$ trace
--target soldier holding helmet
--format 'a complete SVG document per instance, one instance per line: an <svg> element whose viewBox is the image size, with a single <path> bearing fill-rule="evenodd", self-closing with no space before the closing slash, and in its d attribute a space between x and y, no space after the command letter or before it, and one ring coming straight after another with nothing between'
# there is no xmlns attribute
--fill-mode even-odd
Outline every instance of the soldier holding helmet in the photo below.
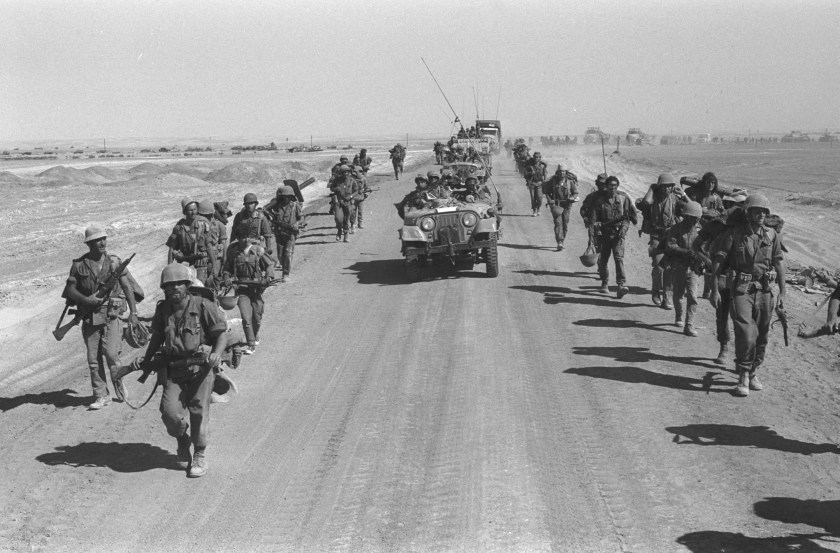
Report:
<svg viewBox="0 0 840 553"><path fill-rule="evenodd" d="M589 219L598 238L600 254L598 261L598 270L602 283L599 292L608 293L609 272L608 264L611 253L614 259L616 274L616 282L618 286L617 298L622 298L630 291L626 286L626 277L623 263L625 238L630 224L637 224L637 216L634 206L627 195L618 191L619 179L614 176L610 176L605 180L605 192L596 199L590 213Z"/></svg>
<svg viewBox="0 0 840 553"><path fill-rule="evenodd" d="M701 258L702 254L691 248L699 233L699 221L703 214L701 204L690 200L684 210L682 220L668 229L663 236L664 250L671 268L673 303L675 311L675 326L683 326L683 306L682 297L686 296L685 325L683 331L686 336L695 337L699 335L694 328L694 320L697 308L697 292L699 277L703 272L704 263Z"/></svg>

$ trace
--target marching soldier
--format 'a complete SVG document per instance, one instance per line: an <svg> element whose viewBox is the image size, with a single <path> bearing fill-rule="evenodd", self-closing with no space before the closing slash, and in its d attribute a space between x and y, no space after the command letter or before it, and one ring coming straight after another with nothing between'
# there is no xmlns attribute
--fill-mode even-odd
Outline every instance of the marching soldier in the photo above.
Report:
<svg viewBox="0 0 840 553"><path fill-rule="evenodd" d="M363 174L367 175L368 172L372 163L372 158L366 154L368 149L362 148L359 153L354 157L353 164L355 166L359 166Z"/></svg>
<svg viewBox="0 0 840 553"><path fill-rule="evenodd" d="M609 293L609 273L608 264L611 253L614 259L616 275L616 282L618 286L617 298L622 299L629 291L626 285L626 277L623 263L625 238L630 224L637 225L637 214L628 196L624 193L618 191L619 179L613 175L605 180L605 192L595 200L589 217L599 243L600 255L598 261L598 269L602 284L599 290L602 293Z"/></svg>
<svg viewBox="0 0 840 553"><path fill-rule="evenodd" d="M349 242L349 232L353 213L354 205L360 196L359 186L358 181L351 176L352 169L349 165L345 165L340 168L340 176L333 183L330 188L331 192L335 194L336 203L335 216L335 221L337 230L336 241L341 241L343 236L343 242Z"/></svg>
<svg viewBox="0 0 840 553"><path fill-rule="evenodd" d="M207 250L208 256L207 273L207 277L202 281L205 286L212 288L216 288L216 278L220 275L221 261L223 255L219 255L219 243L227 243L227 231L226 227L220 225L218 221L214 218L214 206L212 200L202 200L198 205L198 217L206 220L208 227Z"/></svg>
<svg viewBox="0 0 840 553"><path fill-rule="evenodd" d="M211 243L210 222L204 217L198 217L198 202L184 198L181 203L184 217L177 222L166 244L169 248L167 259L167 264L175 261L187 263L196 269L196 277L202 283L206 281L212 268L211 260L215 258L215 245Z"/></svg>
<svg viewBox="0 0 840 553"><path fill-rule="evenodd" d="M662 261L664 256L663 239L665 231L678 222L677 204L687 201L681 189L676 189L676 181L671 173L664 173L659 176L656 184L651 186L641 202L647 207L650 217L650 236L648 253L651 258L652 300L655 305L670 311L672 307L669 297L671 290L671 276L670 267Z"/></svg>
<svg viewBox="0 0 840 553"><path fill-rule="evenodd" d="M228 240L227 227L228 219L232 214L228 207L228 201L214 202L214 212L211 224L211 229L215 227L214 235L216 239L216 272L214 276L220 283L226 255L228 247Z"/></svg>
<svg viewBox="0 0 840 553"><path fill-rule="evenodd" d="M405 156L405 148L398 142L393 148L389 150L390 156L394 170L395 176L395 180L399 180L399 176L403 171L403 164Z"/></svg>
<svg viewBox="0 0 840 553"><path fill-rule="evenodd" d="M275 251L273 241L274 237L271 228L270 222L261 210L257 210L258 201L257 197L254 193L249 193L244 196L242 210L235 215L230 239L231 245L240 238L240 232L245 232L247 237L252 243L261 245L268 256L273 258Z"/></svg>
<svg viewBox="0 0 840 553"><path fill-rule="evenodd" d="M246 228L240 228L238 234L238 241L230 247L223 274L224 284L227 288L234 284L233 279L249 283L236 285L237 301L248 346L242 353L248 355L253 354L259 342L259 334L264 307L263 293L266 283L274 278L274 261L258 246L253 244L248 238Z"/></svg>
<svg viewBox="0 0 840 553"><path fill-rule="evenodd" d="M328 181L328 188L332 188L333 183L340 177L340 170L341 166L350 164L347 156L341 156L339 162L331 168L331 175ZM330 206L328 214L335 214L335 196L332 192L330 195Z"/></svg>
<svg viewBox="0 0 840 553"><path fill-rule="evenodd" d="M356 228L363 229L364 207L364 202L373 191L368 187L366 177L359 166L353 166L350 177L356 180L359 193L351 214L351 224L350 233L353 234Z"/></svg>
<svg viewBox="0 0 840 553"><path fill-rule="evenodd" d="M752 194L747 197L744 205L747 216L747 222L725 231L713 254L713 273L710 303L716 308L720 301L717 277L727 268L735 272L730 290L732 296L730 311L734 323L736 368L740 379L733 391L736 396L746 397L750 390L756 391L764 389L755 372L764 361L771 319L776 302L779 309L783 309L786 297L784 259L780 238L774 230L764 225L765 218L770 212L770 201L762 194ZM774 279L778 288L778 299L774 298Z"/></svg>
<svg viewBox="0 0 840 553"><path fill-rule="evenodd" d="M591 211L596 200L605 192L607 175L606 173L601 173L596 177L595 184L595 189L587 195L581 203L580 214L588 233L589 245L598 248L598 242L596 239L591 219Z"/></svg>
<svg viewBox="0 0 840 553"><path fill-rule="evenodd" d="M443 165L444 159L444 144L439 141L436 141L433 146L433 151L435 155L435 160L436 165Z"/></svg>
<svg viewBox="0 0 840 553"><path fill-rule="evenodd" d="M269 212L272 218L279 259L282 269L282 274L279 282L288 282L290 278L290 272L296 239L300 232L300 224L303 219L303 212L300 205L296 200L294 190L289 186L282 186L276 191L277 202Z"/></svg>
<svg viewBox="0 0 840 553"><path fill-rule="evenodd" d="M535 152L532 158L524 168L524 175L531 199L532 216L535 217L539 215L542 204L542 194L543 184L546 178L547 164L542 161L540 152Z"/></svg>
<svg viewBox="0 0 840 553"><path fill-rule="evenodd" d="M177 439L177 454L179 462L191 478L203 477L208 468L206 453L209 431L211 394L215 378L215 371L219 368L226 343L226 322L223 314L216 304L208 299L190 293L191 277L188 267L174 262L164 268L161 275L161 287L166 298L157 305L151 326L151 338L143 360L134 362L133 368L142 369L150 363L155 353L162 349L163 361L167 367L159 377L164 381L160 407L162 418L169 434Z"/></svg>
<svg viewBox="0 0 840 553"><path fill-rule="evenodd" d="M663 237L663 241L666 255L669 259L671 270L673 297L673 301L675 312L675 326L682 326L683 320L683 311L682 296L686 297L685 325L683 331L686 336L697 337L698 333L694 329L694 319L697 308L697 290L699 277L703 272L704 264L700 254L691 247L697 238L699 229L698 224L702 214L702 209L699 203L690 200L684 210L682 220L667 230Z"/></svg>
<svg viewBox="0 0 840 553"><path fill-rule="evenodd" d="M103 283L119 268L121 261L118 257L107 253L107 234L100 226L89 226L85 231L84 242L90 250L80 258L73 260L62 296L80 308L98 308L82 321L82 334L87 350L87 360L95 402L88 407L93 411L110 405L111 400L104 371L107 364L118 397L125 398L125 386L115 375L120 367L120 354L123 332L122 322L119 316L128 308L130 324L138 325L134 292L126 271L119 277L119 284L107 302L97 296Z"/></svg>
<svg viewBox="0 0 840 553"><path fill-rule="evenodd" d="M703 175L701 179L697 184L686 189L686 195L689 199L699 203L703 211L703 215L700 221L701 226L705 226L710 221L725 214L725 211L721 197L718 191L718 180L713 172L708 172ZM704 277L703 299L708 299L711 288L710 275L706 274Z"/></svg>
<svg viewBox="0 0 840 553"><path fill-rule="evenodd" d="M544 185L544 193L554 221L554 230L557 247L557 251L562 251L564 247L564 241L567 234L571 207L579 198L576 181L568 178L565 165L560 164L555 173Z"/></svg>

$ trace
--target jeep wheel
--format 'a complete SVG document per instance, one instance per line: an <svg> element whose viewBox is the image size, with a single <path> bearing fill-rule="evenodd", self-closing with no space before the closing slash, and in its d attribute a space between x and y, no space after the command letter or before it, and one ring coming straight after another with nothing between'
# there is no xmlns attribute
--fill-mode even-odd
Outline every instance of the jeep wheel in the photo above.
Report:
<svg viewBox="0 0 840 553"><path fill-rule="evenodd" d="M494 243L493 245L486 248L484 253L486 265L486 273L488 277L494 278L498 276L498 260L497 245Z"/></svg>
<svg viewBox="0 0 840 553"><path fill-rule="evenodd" d="M421 278L421 270L420 265L418 260L406 260L405 264L406 276L410 282L418 282Z"/></svg>

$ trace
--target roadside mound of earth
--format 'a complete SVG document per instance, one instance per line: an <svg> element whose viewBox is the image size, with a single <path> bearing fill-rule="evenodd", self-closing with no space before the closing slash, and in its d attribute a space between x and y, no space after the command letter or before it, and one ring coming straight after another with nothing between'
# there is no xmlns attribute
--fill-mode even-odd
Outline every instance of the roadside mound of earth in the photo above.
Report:
<svg viewBox="0 0 840 553"><path fill-rule="evenodd" d="M206 180L211 182L230 183L269 184L277 182L282 177L279 171L270 168L263 164L252 162L239 162L214 171L207 175Z"/></svg>
<svg viewBox="0 0 840 553"><path fill-rule="evenodd" d="M184 164L169 164L161 168L163 173L172 173L184 175L204 180L207 176L207 171L199 169L190 165Z"/></svg>
<svg viewBox="0 0 840 553"><path fill-rule="evenodd" d="M802 193L792 194L785 197L787 201L800 205L832 208L836 208L840 203L840 184L831 187L825 190L808 193Z"/></svg>
<svg viewBox="0 0 840 553"><path fill-rule="evenodd" d="M8 171L0 171L0 183L5 184L16 184L18 185L23 184L27 181L19 177Z"/></svg>
<svg viewBox="0 0 840 553"><path fill-rule="evenodd" d="M131 175L141 175L158 174L164 171L160 166L153 163L148 162L144 162L129 169L127 173Z"/></svg>
<svg viewBox="0 0 840 553"><path fill-rule="evenodd" d="M102 167L97 168L79 169L59 165L46 170L36 175L37 178L45 181L45 184L59 185L80 184L100 184L108 182L118 177L111 171Z"/></svg>

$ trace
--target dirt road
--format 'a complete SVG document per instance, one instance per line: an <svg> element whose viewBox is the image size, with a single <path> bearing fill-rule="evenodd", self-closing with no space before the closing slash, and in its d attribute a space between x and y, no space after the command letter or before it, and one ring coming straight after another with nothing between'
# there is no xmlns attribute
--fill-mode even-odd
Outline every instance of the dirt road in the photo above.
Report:
<svg viewBox="0 0 840 553"><path fill-rule="evenodd" d="M1 399L0 461L7 475L0 483L0 551L561 551L827 551L840 549L836 396L837 374L824 351L799 341L786 350L775 333L765 374L766 390L739 400L728 393L735 376L709 361L717 353L711 309L701 306L699 338L683 337L672 324L673 315L650 304L647 246L632 230L627 253L630 294L621 300L598 293L596 275L577 261L586 241L576 212L565 252L555 252L550 216L531 218L526 190L510 164L499 160L495 173L506 203L498 279L485 278L482 269L406 283L396 230L401 224L391 204L407 193L411 180L372 179L382 189L367 201L366 229L338 244L325 206L309 216L309 229L298 244L293 281L269 292L261 346L233 375L241 391L231 404L214 405L208 476L192 481L175 467L174 440L166 435L153 404L137 413L118 403L94 413L83 406L89 385L82 369L60 375L34 392ZM702 390L706 373L714 374L709 394Z"/></svg>

